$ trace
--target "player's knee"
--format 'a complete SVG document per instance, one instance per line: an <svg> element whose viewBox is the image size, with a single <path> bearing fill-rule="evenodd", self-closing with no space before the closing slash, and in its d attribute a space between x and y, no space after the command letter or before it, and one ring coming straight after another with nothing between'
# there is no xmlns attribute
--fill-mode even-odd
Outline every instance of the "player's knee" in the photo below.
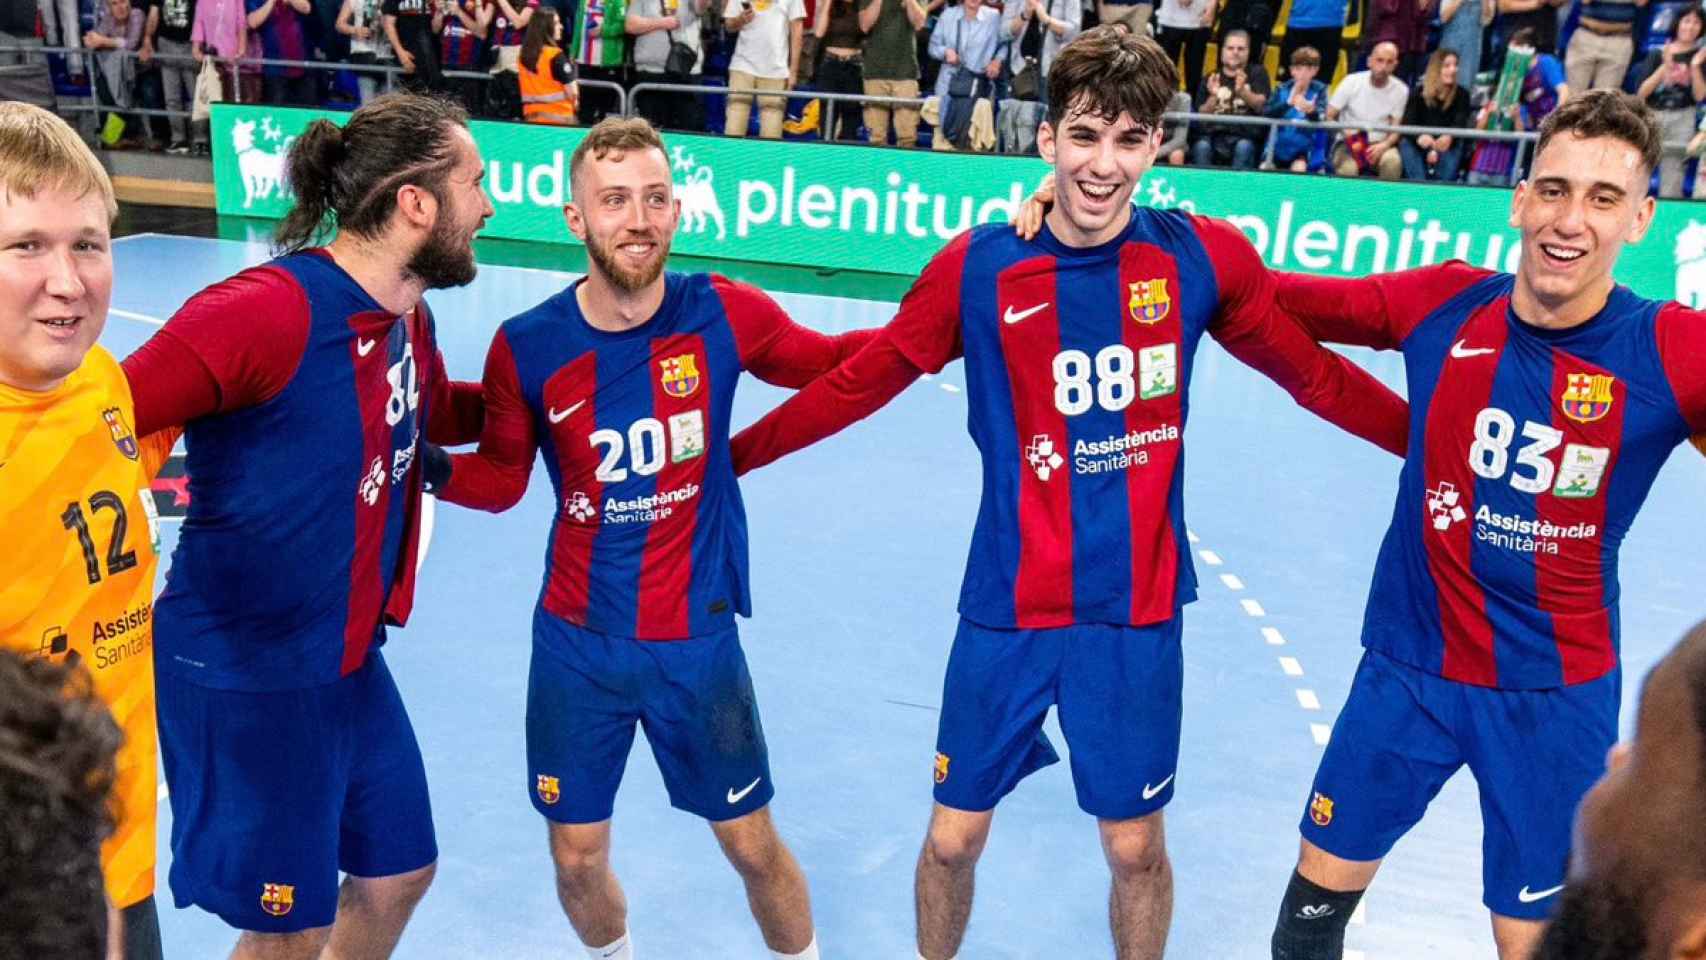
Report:
<svg viewBox="0 0 1706 960"><path fill-rule="evenodd" d="M342 898L346 903L355 898L374 911L390 914L410 912L426 894L436 873L436 863L406 873L376 878L348 878L342 892Z"/></svg>
<svg viewBox="0 0 1706 960"><path fill-rule="evenodd" d="M1162 873L1169 865L1164 837L1159 818L1154 816L1116 823L1104 821L1102 825L1102 840L1105 856L1112 873L1119 879L1137 879Z"/></svg>
<svg viewBox="0 0 1706 960"><path fill-rule="evenodd" d="M981 855L987 834L983 831L954 827L938 823L932 825L926 839L925 854L928 859L938 865L952 869L968 869L974 866Z"/></svg>
<svg viewBox="0 0 1706 960"><path fill-rule="evenodd" d="M732 833L721 838L725 854L730 863L743 878L751 879L768 876L776 870L783 861L783 844L773 829L752 829Z"/></svg>
<svg viewBox="0 0 1706 960"><path fill-rule="evenodd" d="M329 941L332 927L327 926L289 933L261 933L246 931L240 937L237 950L232 955L249 960L315 960Z"/></svg>
<svg viewBox="0 0 1706 960"><path fill-rule="evenodd" d="M414 871L388 878L395 883L390 885L390 899L399 905L405 905L411 908L425 896L436 875L436 861Z"/></svg>

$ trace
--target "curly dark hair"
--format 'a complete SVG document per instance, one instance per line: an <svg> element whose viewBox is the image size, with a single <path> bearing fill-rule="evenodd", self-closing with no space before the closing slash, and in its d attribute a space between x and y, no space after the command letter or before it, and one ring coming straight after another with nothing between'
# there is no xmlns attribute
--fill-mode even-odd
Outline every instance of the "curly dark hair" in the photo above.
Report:
<svg viewBox="0 0 1706 960"><path fill-rule="evenodd" d="M105 704L94 695L88 672L82 666L0 650L0 878L0 960L83 960L104 955L106 944L106 910L99 847L115 826L110 792L116 775L115 756L123 737Z"/></svg>

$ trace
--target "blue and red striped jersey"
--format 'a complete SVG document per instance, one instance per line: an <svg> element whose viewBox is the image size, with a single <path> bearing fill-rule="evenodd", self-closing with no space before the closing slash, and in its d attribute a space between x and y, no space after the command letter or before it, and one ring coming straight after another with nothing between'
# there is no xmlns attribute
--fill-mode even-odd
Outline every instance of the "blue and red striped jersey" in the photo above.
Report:
<svg viewBox="0 0 1706 960"><path fill-rule="evenodd" d="M958 607L973 622L997 628L1047 628L1087 622L1139 625L1165 621L1196 596L1196 580L1183 523L1183 442L1193 361L1202 334L1211 333L1235 356L1276 380L1308 408L1396 452L1403 451L1404 402L1355 364L1320 346L1273 306L1273 279L1243 234L1225 222L1138 207L1124 231L1097 247L1071 248L1046 231L1025 242L1005 223L976 228L951 242L928 265L877 342L848 364L798 394L735 439L736 458L744 471L813 441L873 411L923 371L935 372L963 353L971 435L983 456L982 496Z"/></svg>
<svg viewBox="0 0 1706 960"><path fill-rule="evenodd" d="M794 325L776 303L755 288L707 274L666 274L664 299L654 316L627 332L605 332L588 323L577 300L579 282L502 325L488 354L485 373L486 417L479 452L453 456L451 477L439 492L446 501L498 512L516 503L524 492L536 451L543 455L556 503L547 543L542 607L553 615L605 634L649 640L681 639L715 632L750 614L746 519L729 452L729 419L740 372L795 389L838 363L874 335L867 330L830 338Z"/></svg>
<svg viewBox="0 0 1706 960"><path fill-rule="evenodd" d="M1515 278L1453 263L1350 281L1288 275L1282 284L1281 302L1323 339L1403 351L1410 402L1410 443L1391 523L1380 550L1363 629L1364 646L1451 680L1504 689L1544 689L1593 681L1617 667L1619 656L1618 548L1667 457L1692 434L1706 428L1706 317L1677 303L1648 300L1617 286L1600 312L1579 326L1553 331L1519 320L1510 304Z"/></svg>
<svg viewBox="0 0 1706 960"><path fill-rule="evenodd" d="M176 365L203 369L217 387L217 403L189 419L185 431L190 503L156 614L157 667L208 687L257 691L301 688L328 683L362 666L370 649L384 642L386 623L402 624L411 604L421 488L415 457L423 423L440 443L472 439L473 429L448 429L454 405L425 304L399 317L383 309L323 251L310 251L278 259L202 291L185 304L133 361L166 346L178 351ZM126 368L147 406L159 408L165 377L142 373L146 365L127 361Z"/></svg>

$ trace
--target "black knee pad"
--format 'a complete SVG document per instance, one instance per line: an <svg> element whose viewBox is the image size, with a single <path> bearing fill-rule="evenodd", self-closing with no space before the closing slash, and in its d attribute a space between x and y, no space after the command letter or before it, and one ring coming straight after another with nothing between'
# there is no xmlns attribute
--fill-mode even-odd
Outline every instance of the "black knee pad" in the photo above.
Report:
<svg viewBox="0 0 1706 960"><path fill-rule="evenodd" d="M1334 891L1318 886L1294 871L1284 896L1271 944L1273 960L1342 960L1345 932L1351 916L1362 896L1364 891Z"/></svg>

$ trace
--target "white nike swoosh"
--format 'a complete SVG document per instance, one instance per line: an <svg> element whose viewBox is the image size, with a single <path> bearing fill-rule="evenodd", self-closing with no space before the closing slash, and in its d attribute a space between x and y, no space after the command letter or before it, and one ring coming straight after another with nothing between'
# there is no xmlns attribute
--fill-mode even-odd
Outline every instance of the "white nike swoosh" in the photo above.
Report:
<svg viewBox="0 0 1706 960"><path fill-rule="evenodd" d="M1518 893L1518 900L1524 904L1537 902L1552 896L1565 889L1565 885L1560 885L1538 892L1530 892L1525 885Z"/></svg>
<svg viewBox="0 0 1706 960"><path fill-rule="evenodd" d="M1464 340L1459 339L1452 347L1450 353L1451 357L1457 359L1464 359L1490 354L1497 352L1492 348L1466 348Z"/></svg>
<svg viewBox="0 0 1706 960"><path fill-rule="evenodd" d="M1050 303L1045 302L1016 313L1011 304L1007 307L1003 316L1004 324L1015 324L1036 313L1046 308Z"/></svg>
<svg viewBox="0 0 1706 960"><path fill-rule="evenodd" d="M561 411L553 409L548 409L548 418L552 424L560 423L582 406L587 400L583 400L576 403Z"/></svg>
<svg viewBox="0 0 1706 960"><path fill-rule="evenodd" d="M376 340L358 340L357 347L358 356L365 357L372 351L376 344Z"/></svg>
<svg viewBox="0 0 1706 960"><path fill-rule="evenodd" d="M732 805L738 803L748 795L761 781L763 777L759 777L742 789L737 792L731 788L727 794L727 802Z"/></svg>
<svg viewBox="0 0 1706 960"><path fill-rule="evenodd" d="M1171 774L1158 784L1153 786L1146 783L1142 791L1142 796L1144 800L1152 799L1157 795L1162 792L1173 779L1176 774Z"/></svg>

